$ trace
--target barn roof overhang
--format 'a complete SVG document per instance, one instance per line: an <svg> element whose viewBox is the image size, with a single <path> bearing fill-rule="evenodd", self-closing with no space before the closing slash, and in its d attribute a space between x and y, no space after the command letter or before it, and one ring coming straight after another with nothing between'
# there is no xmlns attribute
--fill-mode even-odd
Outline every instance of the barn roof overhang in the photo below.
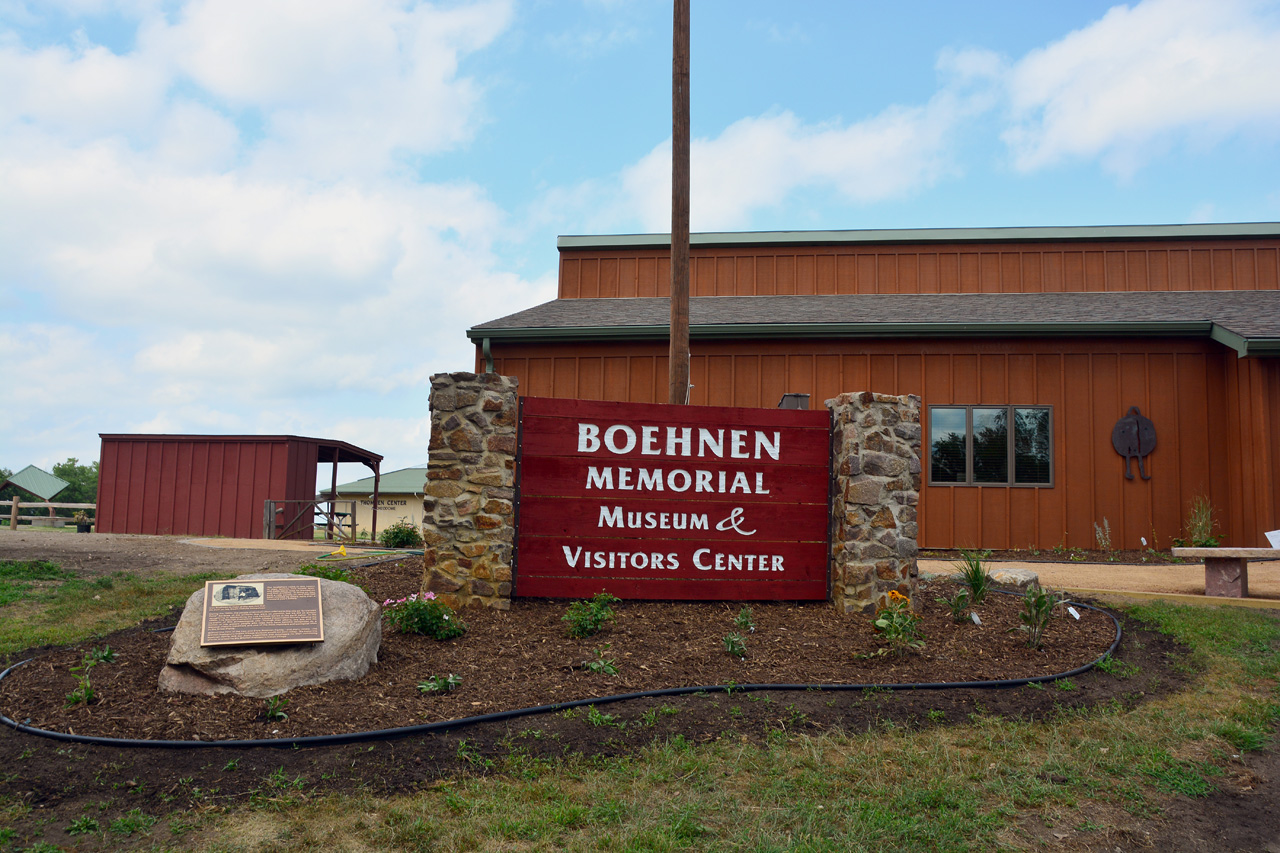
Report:
<svg viewBox="0 0 1280 853"><path fill-rule="evenodd" d="M189 434L99 434L102 440L178 442L227 443L252 443L275 444L293 442L315 443L318 447L318 463L360 463L376 471L384 457L380 455L343 441L293 435L211 435Z"/></svg>
<svg viewBox="0 0 1280 853"><path fill-rule="evenodd" d="M770 339L1014 337L1207 337L1235 350L1240 357L1280 355L1280 291L1185 291L1027 294L941 294L697 297L690 300L690 337L694 340L737 339ZM661 297L556 300L467 330L469 339L487 348L494 343L656 340L668 337L669 301Z"/></svg>

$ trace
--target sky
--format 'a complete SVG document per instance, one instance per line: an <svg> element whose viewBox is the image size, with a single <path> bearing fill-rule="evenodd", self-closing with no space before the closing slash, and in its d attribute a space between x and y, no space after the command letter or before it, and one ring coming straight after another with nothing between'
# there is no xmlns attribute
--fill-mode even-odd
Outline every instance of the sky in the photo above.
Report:
<svg viewBox="0 0 1280 853"><path fill-rule="evenodd" d="M98 459L100 433L293 434L345 441L383 455L383 472L427 461L429 376L475 367L467 327L555 298L558 235L668 232L670 219L671 3L654 0L485 0L427 3L385 0L0 0L0 433L0 468ZM1095 2L691 0L692 230L702 231L1147 224L1280 221L1280 1L1150 0L1121 6ZM351 464L341 481L369 473Z"/></svg>

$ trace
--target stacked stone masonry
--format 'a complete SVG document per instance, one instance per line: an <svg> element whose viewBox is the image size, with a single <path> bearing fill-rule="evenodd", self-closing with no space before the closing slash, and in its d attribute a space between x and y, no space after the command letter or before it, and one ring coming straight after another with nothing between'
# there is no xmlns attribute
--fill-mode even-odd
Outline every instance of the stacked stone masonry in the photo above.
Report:
<svg viewBox="0 0 1280 853"><path fill-rule="evenodd" d="M887 603L891 590L914 598L917 576L917 514L921 481L921 447L920 398L914 395L894 396L862 392L842 394L825 402L832 414L832 461L835 480L831 505L831 598L836 607L846 613L874 613Z"/></svg>
<svg viewBox="0 0 1280 853"><path fill-rule="evenodd" d="M445 603L455 607L477 605L509 610L512 590L512 554L515 534L514 493L518 419L517 378L499 375L458 372L431 376L430 406L432 423L427 479L424 489L423 531L425 543L423 592L433 592Z"/></svg>

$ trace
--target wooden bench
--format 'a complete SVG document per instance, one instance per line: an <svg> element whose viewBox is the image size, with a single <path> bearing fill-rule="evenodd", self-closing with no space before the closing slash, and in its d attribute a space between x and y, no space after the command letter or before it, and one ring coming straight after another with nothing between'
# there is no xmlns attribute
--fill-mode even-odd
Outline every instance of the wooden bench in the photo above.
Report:
<svg viewBox="0 0 1280 853"><path fill-rule="evenodd" d="M1205 565L1205 595L1210 596L1245 598L1249 596L1247 565L1250 560L1280 560L1280 549L1264 548L1216 548L1176 547L1172 549L1173 557L1203 560Z"/></svg>

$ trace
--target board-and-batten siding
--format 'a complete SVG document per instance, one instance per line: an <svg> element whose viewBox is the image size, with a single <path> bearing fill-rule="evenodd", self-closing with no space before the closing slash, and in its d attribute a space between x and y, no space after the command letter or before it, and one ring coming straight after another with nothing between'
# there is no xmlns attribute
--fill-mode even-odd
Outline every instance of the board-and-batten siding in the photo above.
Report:
<svg viewBox="0 0 1280 853"><path fill-rule="evenodd" d="M1241 247L1228 241L1190 241L1156 249L1145 243L1017 245L889 246L857 249L845 246L784 248L774 247L692 249L691 256L691 296L949 293L1247 290L1280 288L1280 241L1264 239L1262 246ZM669 296L669 254L662 248L564 251L560 261L560 298Z"/></svg>
<svg viewBox="0 0 1280 853"><path fill-rule="evenodd" d="M1209 341L1158 339L922 341L694 341L691 365L691 404L773 408L787 392L811 393L812 406L849 389L919 395L929 405L1053 405L1054 487L923 487L919 542L923 548L977 547L1010 548L1094 547L1094 524L1108 519L1116 548L1168 547L1178 535L1192 497L1208 495L1229 543L1259 546L1280 505L1280 434L1280 366L1275 359L1241 359ZM496 372L519 377L521 395L661 403L666 395L667 359L665 342L554 344L493 347ZM1110 445L1112 426L1135 404L1156 424L1159 446L1147 460L1151 481L1123 479L1123 460Z"/></svg>

